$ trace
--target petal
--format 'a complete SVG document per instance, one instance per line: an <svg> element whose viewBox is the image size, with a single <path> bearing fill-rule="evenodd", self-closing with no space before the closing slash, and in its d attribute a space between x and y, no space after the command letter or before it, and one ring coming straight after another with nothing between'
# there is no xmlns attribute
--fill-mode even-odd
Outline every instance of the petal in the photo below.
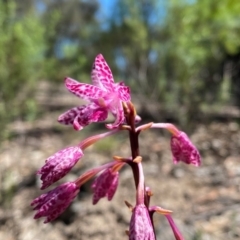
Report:
<svg viewBox="0 0 240 240"><path fill-rule="evenodd" d="M41 217L46 217L45 223L52 221L60 215L69 205L79 192L79 187L73 182L67 182L48 192L35 199L31 204L31 206L38 205L34 207L34 210L38 210L33 219L37 219Z"/></svg>
<svg viewBox="0 0 240 240"><path fill-rule="evenodd" d="M107 197L109 201L111 201L113 197L114 196L118 186L119 176L119 172L117 172L113 175L115 175L113 179L112 178L111 187L110 185L109 189L107 193Z"/></svg>
<svg viewBox="0 0 240 240"><path fill-rule="evenodd" d="M115 107L110 110L114 116L115 118L115 120L113 124L106 124L106 127L109 129L113 129L119 127L120 124L124 123L125 118L123 109L121 101L120 101L117 107Z"/></svg>
<svg viewBox="0 0 240 240"><path fill-rule="evenodd" d="M101 108L96 105L96 104L93 103L88 105L83 109L81 111L76 117L73 122L73 126L75 130L80 130L84 127L88 125L93 122L100 122L106 120L107 116L108 116L108 112L105 108Z"/></svg>
<svg viewBox="0 0 240 240"><path fill-rule="evenodd" d="M81 105L83 106L75 107L73 108L60 115L58 118L58 122L66 125L72 125L74 121L75 118L79 115L80 115L83 110L88 106L84 105Z"/></svg>
<svg viewBox="0 0 240 240"><path fill-rule="evenodd" d="M69 125L73 125L74 129L76 130L80 130L84 127L88 125L92 122L98 122L106 120L108 113L106 109L100 107L96 104L95 103L91 103L91 104L73 108L71 109L59 116L58 121L63 124Z"/></svg>
<svg viewBox="0 0 240 240"><path fill-rule="evenodd" d="M184 162L187 164L192 164L196 166L200 166L201 162L201 158L199 153L197 149L186 134L187 133L181 132L180 132L176 135L172 135L171 142L171 148L173 156L173 160L175 164L179 162L180 161Z"/></svg>
<svg viewBox="0 0 240 240"><path fill-rule="evenodd" d="M106 196L108 188L108 186L106 186L107 181L105 180L109 178L108 177L107 174L101 174L100 176L95 179L91 187L92 188L94 192L92 202L93 205L97 204L100 199Z"/></svg>
<svg viewBox="0 0 240 240"><path fill-rule="evenodd" d="M73 147L69 147L61 150L56 153L50 157L46 160L46 164L36 173L40 175L41 175L42 185L41 189L45 189L46 188L66 175L73 167L83 155L82 151L79 147L75 146Z"/></svg>
<svg viewBox="0 0 240 240"><path fill-rule="evenodd" d="M109 201L112 199L117 188L119 172L115 172L113 173L111 169L106 169L96 178L91 186L94 192L93 197L93 203L94 205L102 198L106 196L107 196Z"/></svg>
<svg viewBox="0 0 240 240"><path fill-rule="evenodd" d="M67 77L66 79L65 77L65 85L70 92L71 92L82 99L87 100L92 100L101 98L107 93L104 91L96 86L84 83L80 83L73 79Z"/></svg>
<svg viewBox="0 0 240 240"><path fill-rule="evenodd" d="M117 91L119 99L122 101L126 102L131 100L130 92L130 88L129 87L124 85L125 84L118 83L120 84L115 84L115 91Z"/></svg>
<svg viewBox="0 0 240 240"><path fill-rule="evenodd" d="M114 90L114 81L112 73L109 67L104 58L101 54L100 54L96 56L95 61L93 65L91 74L92 82L95 86L97 86L102 89L109 92L113 92Z"/></svg>
<svg viewBox="0 0 240 240"><path fill-rule="evenodd" d="M155 240L155 236L152 224L150 219L149 212L145 205L143 204L139 204L141 205L137 205L133 210L131 219L130 223L129 236L129 240Z"/></svg>

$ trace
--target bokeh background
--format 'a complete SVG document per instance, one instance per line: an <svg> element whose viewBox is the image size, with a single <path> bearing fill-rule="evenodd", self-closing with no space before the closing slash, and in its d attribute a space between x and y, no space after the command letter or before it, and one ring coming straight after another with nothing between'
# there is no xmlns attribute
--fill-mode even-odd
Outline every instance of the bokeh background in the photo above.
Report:
<svg viewBox="0 0 240 240"><path fill-rule="evenodd" d="M148 133L141 137L142 154L144 158L147 183L154 189L154 203L173 210L178 224L186 239L192 240L225 239L240 239L240 71L240 0L98 0L0 0L0 210L0 239L12 240L45 239L73 240L84 239L128 239L124 235L131 215L122 200L134 201L134 195L131 171L123 168L118 194L110 204L104 199L96 206L91 206L91 193L90 184L85 185L77 199L64 215L53 223L45 225L40 221L32 220L33 214L29 205L32 199L41 193L39 189L40 183L35 174L46 158L62 148L79 142L85 137L104 130L103 123L76 133L71 127L60 126L56 120L59 114L72 107L81 104L81 100L73 96L64 89L63 79L66 75L83 82L90 82L91 67L96 55L102 53L110 66L116 81L124 80L132 89L132 99L144 121L168 121L176 124L190 135L202 154L203 164L201 168L172 164L169 148L169 134L160 131ZM71 180L89 168L109 161L113 155L129 155L127 136L123 134L116 138L109 138L87 150L84 159L65 180ZM163 216L156 216L156 228L158 239L174 239Z"/></svg>

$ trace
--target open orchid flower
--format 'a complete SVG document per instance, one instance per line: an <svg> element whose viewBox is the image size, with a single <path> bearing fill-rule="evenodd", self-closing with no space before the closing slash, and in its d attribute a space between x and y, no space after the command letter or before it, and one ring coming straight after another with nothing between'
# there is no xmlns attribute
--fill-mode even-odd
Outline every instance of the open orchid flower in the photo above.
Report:
<svg viewBox="0 0 240 240"><path fill-rule="evenodd" d="M98 122L106 120L109 111L112 113L115 119L114 123L105 125L110 129L116 128L125 121L123 108L122 102L126 102L130 101L130 87L125 86L123 82L115 83L110 69L105 60L100 53L95 59L92 70L91 76L93 85L78 82L75 80L68 77L65 80L65 84L68 90L80 98L90 102L86 105L75 107L71 109L59 116L58 121L63 124L69 125L73 125L74 129L79 130L93 122Z"/></svg>

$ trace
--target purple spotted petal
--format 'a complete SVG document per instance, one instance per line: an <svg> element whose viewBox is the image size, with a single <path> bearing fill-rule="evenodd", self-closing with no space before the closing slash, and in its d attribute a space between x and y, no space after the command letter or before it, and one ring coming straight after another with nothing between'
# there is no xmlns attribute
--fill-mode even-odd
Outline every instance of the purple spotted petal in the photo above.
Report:
<svg viewBox="0 0 240 240"><path fill-rule="evenodd" d="M152 224L150 219L149 212L145 205L143 204L139 204L141 205L137 205L133 210L131 219L130 223L129 236L129 240L155 240L155 236Z"/></svg>
<svg viewBox="0 0 240 240"><path fill-rule="evenodd" d="M52 221L58 217L70 204L74 198L75 198L79 191L79 189L74 182L67 182L48 192L40 196L32 201L31 206L33 206L33 209L38 211L37 212L34 217L34 219L37 219L42 217L46 217L45 221L43 222L46 223Z"/></svg>
<svg viewBox="0 0 240 240"><path fill-rule="evenodd" d="M100 122L106 120L108 113L107 109L100 107L96 104L95 103L91 103L91 104L73 108L71 109L59 116L58 121L63 124L69 125L69 124L73 125L73 126L75 130L79 130L93 122Z"/></svg>
<svg viewBox="0 0 240 240"><path fill-rule="evenodd" d="M91 111L87 111L87 108L86 108L83 113L83 115L79 115L74 119L73 126L75 130L80 130L84 127L88 125L93 122L99 122L103 121L107 118L108 114L108 113L105 109L101 108L95 109L91 109Z"/></svg>
<svg viewBox="0 0 240 240"><path fill-rule="evenodd" d="M113 175L115 175L111 182L111 186L110 184L108 191L106 195L107 195L107 199L110 201L112 200L113 196L114 196L118 186L119 178L119 172L117 172Z"/></svg>
<svg viewBox="0 0 240 240"><path fill-rule="evenodd" d="M44 189L48 187L53 183L57 181L66 175L78 161L83 155L82 151L79 147L75 146L77 147L69 147L65 149L63 149L59 151L50 157L46 159L46 162L44 166L39 170L38 170L37 174L41 175L40 179L42 180L42 185L41 189Z"/></svg>
<svg viewBox="0 0 240 240"><path fill-rule="evenodd" d="M181 161L185 162L187 164L192 164L196 166L200 166L201 162L201 158L199 153L197 149L193 144L186 134L184 132L180 132L180 133L176 135L172 135L171 142L171 148L173 156L173 160L175 164Z"/></svg>
<svg viewBox="0 0 240 240"><path fill-rule="evenodd" d="M107 196L109 201L112 199L116 191L118 185L119 173L117 172L112 172L112 170L111 169L107 169L99 175L94 181L92 185L92 188L94 192L93 197L93 204L97 204L98 201L102 198L106 196Z"/></svg>
<svg viewBox="0 0 240 240"><path fill-rule="evenodd" d="M102 89L109 92L113 92L114 90L114 81L112 73L109 67L104 58L101 54L100 54L96 56L95 61L93 65L91 76L92 80L92 83Z"/></svg>
<svg viewBox="0 0 240 240"><path fill-rule="evenodd" d="M124 102L127 102L131 100L130 92L130 88L129 87L124 85L124 83L122 84L115 84L115 90L118 94L119 99Z"/></svg>
<svg viewBox="0 0 240 240"><path fill-rule="evenodd" d="M83 110L87 107L86 105L82 105L82 106L72 108L59 116L58 118L58 122L66 125L72 125L73 123L75 118L79 115L81 115L82 111L85 111Z"/></svg>
<svg viewBox="0 0 240 240"><path fill-rule="evenodd" d="M87 100L92 100L101 98L105 96L106 94L106 92L96 86L84 83L80 83L73 79L67 77L66 79L65 77L65 84L67 88L69 91L82 99Z"/></svg>
<svg viewBox="0 0 240 240"><path fill-rule="evenodd" d="M114 107L116 108L112 108L111 111L113 115L115 118L115 119L114 123L110 124L108 124L105 126L109 129L113 129L119 127L119 125L124 123L125 119L124 112L122 105L121 101L120 103L119 101L117 108L115 105Z"/></svg>

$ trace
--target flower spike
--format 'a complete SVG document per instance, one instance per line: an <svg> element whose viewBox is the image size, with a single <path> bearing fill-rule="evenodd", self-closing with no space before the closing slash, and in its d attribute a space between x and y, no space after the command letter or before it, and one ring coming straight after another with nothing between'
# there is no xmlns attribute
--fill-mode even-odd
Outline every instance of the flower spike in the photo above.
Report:
<svg viewBox="0 0 240 240"><path fill-rule="evenodd" d="M108 131L86 138L73 147L69 147L59 151L47 159L44 166L37 173L42 181L42 189L46 188L66 175L71 169L82 157L85 149L106 137L110 136L124 130L128 132L131 153L129 157L113 156L114 160L87 170L73 181L62 184L54 189L43 194L33 200L31 205L36 212L34 219L45 217L44 223L50 222L57 218L71 203L80 191L81 186L91 179L95 178L92 184L93 196L92 203L96 205L101 198L106 197L109 201L113 198L118 186L120 169L125 165L128 165L132 171L136 195L135 204L131 205L129 202L125 201L126 206L131 210L131 215L130 226L126 232L129 240L156 240L153 217L155 212L162 214L166 217L172 230L176 240L183 240L182 236L171 217L172 211L158 206L151 206L150 203L153 193L150 187L146 186L139 141L139 137L140 133L151 128L159 128L168 130L171 134L171 147L174 163L182 162L199 166L201 162L200 155L197 149L184 132L178 130L176 126L170 123L158 123L150 122L137 127L142 118L138 114L135 107L131 100L130 88L122 82L115 83L111 70L102 55L98 54L95 59L91 73L91 84L81 83L69 77L65 77L65 85L69 92L86 101L84 105L74 107L59 116L58 121L63 124L72 126L76 130L80 130L92 123L106 121L110 112L114 118L113 122L105 125ZM119 149L120 152L126 153L124 144L124 149Z"/></svg>

